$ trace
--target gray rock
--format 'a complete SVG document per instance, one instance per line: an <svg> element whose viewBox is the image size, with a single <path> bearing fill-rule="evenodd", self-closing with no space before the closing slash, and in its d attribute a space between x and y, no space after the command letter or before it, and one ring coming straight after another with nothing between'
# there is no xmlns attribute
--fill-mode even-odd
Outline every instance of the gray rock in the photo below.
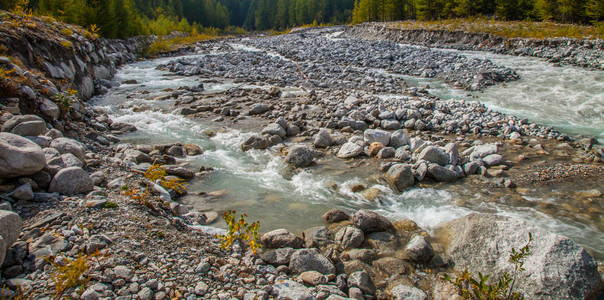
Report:
<svg viewBox="0 0 604 300"><path fill-rule="evenodd" d="M401 128L401 124L399 121L390 119L384 119L386 120L381 120L380 125L380 127L386 130L397 130Z"/></svg>
<svg viewBox="0 0 604 300"><path fill-rule="evenodd" d="M330 135L328 131L324 129L321 129L315 136L313 143L314 146L318 148L325 148L330 146L333 144L333 140Z"/></svg>
<svg viewBox="0 0 604 300"><path fill-rule="evenodd" d="M410 141L410 139L405 132L401 129L402 130L397 130L392 133L390 140L390 146L397 148L404 146L409 145Z"/></svg>
<svg viewBox="0 0 604 300"><path fill-rule="evenodd" d="M302 248L305 242L299 237L285 229L278 229L265 233L261 238L261 243L268 248L280 248L287 247L298 248Z"/></svg>
<svg viewBox="0 0 604 300"><path fill-rule="evenodd" d="M360 289L364 294L375 295L376 288L368 273L364 271L357 271L350 274L348 278L348 287L356 287Z"/></svg>
<svg viewBox="0 0 604 300"><path fill-rule="evenodd" d="M57 138L51 142L51 147L57 150L61 154L70 153L74 155L78 158L83 161L85 157L85 153L87 149L85 145L75 140L67 138Z"/></svg>
<svg viewBox="0 0 604 300"><path fill-rule="evenodd" d="M272 250L264 251L261 255L261 259L267 263L275 266L284 265L289 265L291 255L296 251L292 248L286 247L288 248L281 248Z"/></svg>
<svg viewBox="0 0 604 300"><path fill-rule="evenodd" d="M493 144L487 144L489 145L485 145L475 146L473 150L470 155L470 160L474 160L485 157L492 154L496 154L498 150L498 149L497 145ZM464 154L466 153L464 150Z"/></svg>
<svg viewBox="0 0 604 300"><path fill-rule="evenodd" d="M425 300L429 298L426 293L418 288L406 285L396 285L391 291L392 299L397 300Z"/></svg>
<svg viewBox="0 0 604 300"><path fill-rule="evenodd" d="M424 148L418 156L417 155L417 160L423 160L428 162L437 164L441 166L443 166L449 163L449 155L443 150L437 147L433 146L429 146L425 148Z"/></svg>
<svg viewBox="0 0 604 300"><path fill-rule="evenodd" d="M273 285L273 292L277 295L277 299L284 300L315 300L315 298L310 292L310 290L303 285L294 281L290 280L284 280L278 282Z"/></svg>
<svg viewBox="0 0 604 300"><path fill-rule="evenodd" d="M13 243L17 240L21 231L22 222L18 214L10 211L0 210L0 235L3 239L7 250L9 249ZM6 251L0 253L3 257L0 261L4 261L4 256Z"/></svg>
<svg viewBox="0 0 604 300"><path fill-rule="evenodd" d="M208 285L202 281L201 281L197 283L194 289L195 294L199 296L202 296L206 294L210 289Z"/></svg>
<svg viewBox="0 0 604 300"><path fill-rule="evenodd" d="M252 106L249 112L250 115L255 115L262 114L270 110L270 108L268 105L261 103L260 104L256 104Z"/></svg>
<svg viewBox="0 0 604 300"><path fill-rule="evenodd" d="M64 162L66 167L80 167L80 168L84 166L84 163L74 155L70 153L65 153L67 154L62 154L61 157L62 161Z"/></svg>
<svg viewBox="0 0 604 300"><path fill-rule="evenodd" d="M141 289L137 294L140 300L152 300L153 298L153 292L149 287L145 287Z"/></svg>
<svg viewBox="0 0 604 300"><path fill-rule="evenodd" d="M463 165L463 170L466 175L474 175L478 171L479 167L483 166L482 160L474 160L476 161L469 162Z"/></svg>
<svg viewBox="0 0 604 300"><path fill-rule="evenodd" d="M423 236L416 236L408 242L405 248L405 252L409 258L416 262L426 262L434 256L434 252L432 248L428 242L427 242Z"/></svg>
<svg viewBox="0 0 604 300"><path fill-rule="evenodd" d="M458 165L460 160L459 152L458 149L458 145L455 143L450 143L446 145L444 149L448 156L449 156L449 160L448 164L454 165Z"/></svg>
<svg viewBox="0 0 604 300"><path fill-rule="evenodd" d="M98 300L99 298L99 294L94 290L90 288L89 287L80 297L80 299L85 300Z"/></svg>
<svg viewBox="0 0 604 300"><path fill-rule="evenodd" d="M428 168L428 175L433 179L439 182L447 182L451 183L457 181L458 177L458 175L456 172L444 167L440 166L436 164L431 164Z"/></svg>
<svg viewBox="0 0 604 300"><path fill-rule="evenodd" d="M300 273L313 270L325 275L331 274L335 274L335 267L327 258L322 255L318 253L316 249L301 249L294 252L291 257L289 267L292 271L299 274Z"/></svg>
<svg viewBox="0 0 604 300"><path fill-rule="evenodd" d="M347 226L340 229L337 233L335 238L335 242L339 244L344 250L354 248L361 246L364 241L364 235L363 231L355 227L351 226Z"/></svg>
<svg viewBox="0 0 604 300"><path fill-rule="evenodd" d="M261 133L263 134L272 135L276 135L282 138L286 136L286 131L283 127L276 123L271 123L264 128Z"/></svg>
<svg viewBox="0 0 604 300"><path fill-rule="evenodd" d="M26 184L21 185L18 187L12 192L11 192L10 196L18 200L23 200L28 201L34 199L34 196L31 184L30 183L26 183Z"/></svg>
<svg viewBox="0 0 604 300"><path fill-rule="evenodd" d="M129 280L132 276L132 269L126 266L122 265L119 265L115 267L114 266L113 271L114 273L117 278L122 278L126 280Z"/></svg>
<svg viewBox="0 0 604 300"><path fill-rule="evenodd" d="M305 244L305 248L317 248L326 246L330 244L334 243L334 238L332 233L327 227L323 226L314 227L306 231L304 236Z"/></svg>
<svg viewBox="0 0 604 300"><path fill-rule="evenodd" d="M2 132L7 132L15 134L21 136L36 136L43 135L47 131L46 124L43 119L38 116L34 115L24 115L22 116L13 116L3 124L2 128Z"/></svg>
<svg viewBox="0 0 604 300"><path fill-rule="evenodd" d="M337 157L346 159L347 158L353 158L359 155L363 152L363 147L362 147L355 143L347 142L340 149L337 154Z"/></svg>
<svg viewBox="0 0 604 300"><path fill-rule="evenodd" d="M388 171L385 173L384 177L400 191L402 191L414 185L415 181L411 165L403 164L395 164L394 166L390 167Z"/></svg>
<svg viewBox="0 0 604 300"><path fill-rule="evenodd" d="M121 156L124 161L132 162L138 164L146 162L151 163L153 160L149 155L138 150L132 149L126 149Z"/></svg>
<svg viewBox="0 0 604 300"><path fill-rule="evenodd" d="M411 156L407 150L402 147L398 147L400 148L396 149L394 157L399 160L404 162L409 160L411 157Z"/></svg>
<svg viewBox="0 0 604 300"><path fill-rule="evenodd" d="M351 219L349 215L343 211L338 209L332 209L323 214L322 219L329 223L335 223Z"/></svg>
<svg viewBox="0 0 604 300"><path fill-rule="evenodd" d="M51 182L49 188L49 192L57 192L64 195L71 195L87 193L91 191L94 187L93 182L89 175L82 168L76 167L68 167L70 168L63 169L57 173Z"/></svg>
<svg viewBox="0 0 604 300"><path fill-rule="evenodd" d="M392 147L386 147L382 149L381 149L376 156L378 158L384 159L388 159L394 157L395 155L395 149Z"/></svg>
<svg viewBox="0 0 604 300"><path fill-rule="evenodd" d="M46 164L46 159L41 147L27 139L11 133L4 133L4 132L0 134L0 178L10 178L35 174L43 169Z"/></svg>
<svg viewBox="0 0 604 300"><path fill-rule="evenodd" d="M526 245L528 238L528 232L532 234L534 240L530 243L530 255L526 257L523 266L526 270L517 274L515 290L522 293L526 299L584 299L595 295L601 282L595 260L581 247L566 237L551 233L530 223L512 218L487 214L471 214L442 225L449 242L446 251L451 257L455 263L455 269L461 271L467 268L470 272L475 273L491 274L493 280L497 280L504 271L513 272L513 266L508 260L512 248L519 249Z"/></svg>
<svg viewBox="0 0 604 300"><path fill-rule="evenodd" d="M372 211L362 209L353 215L352 222L366 234L369 233L381 231L386 231L393 228L392 224L389 220L382 216Z"/></svg>
<svg viewBox="0 0 604 300"><path fill-rule="evenodd" d="M303 145L296 145L291 147L285 159L285 162L297 168L300 167L308 167L313 163L314 155L313 151L308 148L307 146Z"/></svg>
<svg viewBox="0 0 604 300"><path fill-rule="evenodd" d="M482 159L485 165L489 167L501 165L505 163L505 161L503 157L501 155L497 154L493 154L485 156L483 159Z"/></svg>
<svg viewBox="0 0 604 300"><path fill-rule="evenodd" d="M46 122L41 118L37 116L31 116L31 118L36 118L32 120L20 119L18 123L13 126L8 126L9 130L4 130L6 126L3 126L3 131L12 133L17 135L24 136L34 136L43 135L46 131ZM5 123L5 124L10 123L11 120L15 119L15 117ZM16 117L19 119L20 116Z"/></svg>
<svg viewBox="0 0 604 300"><path fill-rule="evenodd" d="M390 138L391 134L389 132L382 130L377 130L369 129L364 131L364 139L365 143L369 145L376 142L382 143L384 146L388 146L390 142Z"/></svg>
<svg viewBox="0 0 604 300"><path fill-rule="evenodd" d="M264 138L260 136L255 135L250 137L241 145L241 147L243 151L247 151L253 149L258 149L262 150L266 149L270 146L269 145L268 141Z"/></svg>

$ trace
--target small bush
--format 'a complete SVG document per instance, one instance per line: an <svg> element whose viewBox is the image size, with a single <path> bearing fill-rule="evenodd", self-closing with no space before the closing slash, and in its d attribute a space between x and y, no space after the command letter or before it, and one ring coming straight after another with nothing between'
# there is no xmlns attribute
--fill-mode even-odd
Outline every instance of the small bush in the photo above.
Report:
<svg viewBox="0 0 604 300"><path fill-rule="evenodd" d="M77 258L73 259L66 258L65 264L61 265L55 264L53 259L54 257L47 258L47 260L53 269L51 277L55 284L55 290L54 295L57 299L61 299L62 295L69 289L82 285L85 285L90 279L83 276L90 268L88 261L90 256L80 253Z"/></svg>
<svg viewBox="0 0 604 300"><path fill-rule="evenodd" d="M257 251L257 250L261 248L261 244L257 242L258 238L258 232L260 225L259 221L248 224L245 219L247 215L243 213L238 221L235 220L236 210L231 210L223 213L223 218L228 225L228 229L226 235L217 235L215 236L221 240L221 249L230 249L235 241L239 241L245 251L246 243L254 255Z"/></svg>
<svg viewBox="0 0 604 300"><path fill-rule="evenodd" d="M110 201L106 203L104 207L109 209L112 208L117 208L120 206L117 203Z"/></svg>
<svg viewBox="0 0 604 300"><path fill-rule="evenodd" d="M61 30L61 34L65 35L66 36L71 36L73 34L73 30L69 28L64 28Z"/></svg>
<svg viewBox="0 0 604 300"><path fill-rule="evenodd" d="M158 179L161 186L167 189L171 189L175 191L179 194L184 194L187 190L184 184L183 185L184 180L179 178L169 178L167 173L165 169L158 164L153 164L144 174L145 177L154 182L158 182Z"/></svg>

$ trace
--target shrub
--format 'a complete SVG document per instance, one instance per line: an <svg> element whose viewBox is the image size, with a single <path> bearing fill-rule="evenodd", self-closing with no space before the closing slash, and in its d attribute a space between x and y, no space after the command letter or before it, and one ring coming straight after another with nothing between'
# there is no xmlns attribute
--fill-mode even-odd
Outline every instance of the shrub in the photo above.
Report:
<svg viewBox="0 0 604 300"><path fill-rule="evenodd" d="M258 238L258 232L260 225L259 221L248 224L245 219L247 215L243 213L238 221L235 220L236 210L230 210L223 213L223 218L228 225L228 229L226 235L217 235L215 236L221 240L221 249L230 249L235 241L239 241L241 244L244 251L245 251L246 243L254 255L257 251L262 245L257 242Z"/></svg>
<svg viewBox="0 0 604 300"><path fill-rule="evenodd" d="M171 189L175 191L179 194L182 194L187 191L186 187L183 185L184 180L179 178L169 178L167 173L165 169L159 164L153 164L144 174L145 177L154 182L158 182L158 179L161 186L167 189Z"/></svg>
<svg viewBox="0 0 604 300"><path fill-rule="evenodd" d="M54 263L53 258L55 257L48 257L47 260L53 269L51 277L55 284L55 290L54 295L57 299L61 299L62 295L69 289L82 285L84 285L91 279L84 277L85 272L87 272L90 266L89 265L88 260L90 256L80 253L77 258L73 259L66 258L65 264L59 265Z"/></svg>

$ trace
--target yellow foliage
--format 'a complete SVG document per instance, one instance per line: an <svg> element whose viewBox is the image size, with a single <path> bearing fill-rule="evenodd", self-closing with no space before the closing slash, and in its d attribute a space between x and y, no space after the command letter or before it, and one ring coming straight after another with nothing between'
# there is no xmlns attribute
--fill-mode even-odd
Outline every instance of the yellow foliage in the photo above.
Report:
<svg viewBox="0 0 604 300"><path fill-rule="evenodd" d="M65 35L66 36L71 36L73 34L73 30L69 28L64 28L61 30L61 34Z"/></svg>
<svg viewBox="0 0 604 300"><path fill-rule="evenodd" d="M450 31L463 31L475 33L487 33L508 38L527 38L540 39L561 37L565 37L581 39L600 39L604 38L604 31L598 26L593 26L570 24L562 24L551 22L519 21L497 21L493 19L479 18L465 19L451 19L431 21L402 21L390 23L389 28L409 29L445 30Z"/></svg>
<svg viewBox="0 0 604 300"><path fill-rule="evenodd" d="M217 235L215 236L221 240L221 249L229 249L235 241L240 241L243 248L247 244L253 254L256 254L257 250L262 248L261 244L257 242L258 238L258 232L260 225L259 221L248 224L245 219L248 215L242 214L239 220L235 219L236 210L230 210L223 213L223 218L228 225L228 229L226 235Z"/></svg>
<svg viewBox="0 0 604 300"><path fill-rule="evenodd" d="M149 48L145 50L145 55L148 57L154 57L161 53L165 53L177 50L182 47L188 46L200 41L209 40L217 37L217 35L212 35L200 33L196 33L185 37L176 37L168 39L161 37L152 44Z"/></svg>
<svg viewBox="0 0 604 300"><path fill-rule="evenodd" d="M169 177L165 169L159 164L153 164L144 174L145 177L154 182L160 181L160 185L167 189L172 189L179 194L183 194L187 190L183 183L185 181L179 178Z"/></svg>
<svg viewBox="0 0 604 300"><path fill-rule="evenodd" d="M55 289L54 296L58 299L60 299L67 289L86 284L91 279L83 277L85 273L89 268L88 260L90 256L80 253L77 258L73 259L65 258L65 264L61 265L55 264L51 256L46 259L53 268L51 275L51 277L55 284Z"/></svg>
<svg viewBox="0 0 604 300"><path fill-rule="evenodd" d="M63 40L65 41L61 41L60 43L64 48L69 49L72 47L72 42L67 40Z"/></svg>

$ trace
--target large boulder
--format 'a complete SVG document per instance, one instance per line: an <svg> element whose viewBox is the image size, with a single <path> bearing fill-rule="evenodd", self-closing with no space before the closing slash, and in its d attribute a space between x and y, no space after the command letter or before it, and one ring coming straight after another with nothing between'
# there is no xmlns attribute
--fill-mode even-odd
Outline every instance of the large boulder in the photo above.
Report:
<svg viewBox="0 0 604 300"><path fill-rule="evenodd" d="M51 182L49 188L49 192L57 192L64 195L72 195L86 193L90 192L94 188L94 184L92 180L85 170L79 167L69 167L59 171L54 177Z"/></svg>
<svg viewBox="0 0 604 300"><path fill-rule="evenodd" d="M410 259L417 262L425 262L434 256L434 252L430 244L426 241L424 237L419 234L409 241L405 248L405 252Z"/></svg>
<svg viewBox="0 0 604 300"><path fill-rule="evenodd" d="M441 166L443 166L449 163L449 156L444 150L439 148L435 146L429 146L425 148L424 148L419 155L418 154L417 160L424 160L428 162L437 164Z"/></svg>
<svg viewBox="0 0 604 300"><path fill-rule="evenodd" d="M293 253L291 257L289 266L290 270L298 274L303 272L310 271L316 271L322 274L326 275L331 274L335 274L335 266L325 257L317 252L317 250L313 248L314 249L300 249Z"/></svg>
<svg viewBox="0 0 604 300"><path fill-rule="evenodd" d="M384 177L400 191L402 191L414 185L415 182L415 178L413 173L412 166L407 164L396 164L390 168L384 176Z"/></svg>
<svg viewBox="0 0 604 300"><path fill-rule="evenodd" d="M34 115L25 115L21 116L14 116L4 123L2 127L2 132L9 132L21 136L36 136L43 135L47 131L46 124L44 120L38 116Z"/></svg>
<svg viewBox="0 0 604 300"><path fill-rule="evenodd" d="M71 153L84 162L85 154L87 147L83 144L75 140L67 138L61 137L63 138L58 138L52 141L50 146L55 149L61 154Z"/></svg>
<svg viewBox="0 0 604 300"><path fill-rule="evenodd" d="M373 143L378 142L384 145L384 146L388 146L390 142L390 139L391 135L389 132L382 130L377 130L369 129L364 131L364 139L365 143L369 145Z"/></svg>
<svg viewBox="0 0 604 300"><path fill-rule="evenodd" d="M280 248L287 247L298 248L302 248L305 242L299 237L285 229L278 229L265 233L261 238L261 243L268 248Z"/></svg>
<svg viewBox="0 0 604 300"><path fill-rule="evenodd" d="M361 209L353 215L352 222L365 233L369 233L382 231L386 231L394 227L389 220L382 216L372 211Z"/></svg>
<svg viewBox="0 0 604 300"><path fill-rule="evenodd" d="M4 133L0 133L0 178L10 178L35 174L43 169L46 164L46 159L41 147L35 143L23 137L10 133Z"/></svg>
<svg viewBox="0 0 604 300"><path fill-rule="evenodd" d="M512 218L487 214L470 214L470 215L451 221L443 225L443 234L448 239L446 251L451 257L455 263L455 269L462 271L467 268L469 272L476 273L490 274L495 281L506 271L512 274L514 266L508 261L512 248L519 249L526 245L530 232L534 240L530 243L530 253L524 261L525 271L518 272L514 290L522 293L526 299L584 299L594 295L601 283L595 260L581 247L568 238L547 231L528 222Z"/></svg>
<svg viewBox="0 0 604 300"><path fill-rule="evenodd" d="M314 152L304 145L296 145L291 147L288 154L285 159L285 162L297 168L300 167L307 167L311 165L313 161L314 157Z"/></svg>
<svg viewBox="0 0 604 300"><path fill-rule="evenodd" d="M288 248L282 248L265 251L261 254L261 258L265 263L271 264L275 266L284 265L289 265L291 255L296 251L292 248L286 247Z"/></svg>

